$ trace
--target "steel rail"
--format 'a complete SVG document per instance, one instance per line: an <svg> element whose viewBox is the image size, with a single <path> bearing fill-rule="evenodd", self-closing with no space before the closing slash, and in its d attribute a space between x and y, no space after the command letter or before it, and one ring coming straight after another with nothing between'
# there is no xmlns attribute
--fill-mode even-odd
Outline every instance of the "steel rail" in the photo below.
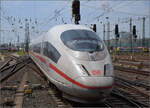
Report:
<svg viewBox="0 0 150 108"><path fill-rule="evenodd" d="M117 70L131 73L134 73L146 76L150 76L150 72L149 71L139 70L135 69L131 69L124 67L118 66L114 66L114 69Z"/></svg>
<svg viewBox="0 0 150 108"><path fill-rule="evenodd" d="M54 85L49 81L48 80L46 76L41 72L44 71L40 69L34 61L33 60L33 64L38 68L36 68L32 66L27 64L26 66L27 66L35 72L35 73L41 80L42 81L44 82L49 93L52 97L52 98L56 103L58 108L60 105L60 107L63 106L65 108L65 107L70 108L72 107L70 103L69 102L64 100L63 98L62 100L61 92L57 89L55 85Z"/></svg>
<svg viewBox="0 0 150 108"><path fill-rule="evenodd" d="M29 60L22 62L24 64L20 64L20 62L16 64L15 64L8 74L7 74L1 78L0 79L1 84L2 83L15 73L19 71L21 68L22 70L22 66L23 68L28 62L29 64ZM19 65L19 66L18 67L18 65ZM20 67L20 65L21 65L21 66Z"/></svg>
<svg viewBox="0 0 150 108"><path fill-rule="evenodd" d="M146 62L139 62L127 61L119 60L113 63L115 64L113 65L120 64L132 66L134 66L139 67L137 66L142 65L143 68L148 68L150 65L149 61L148 63Z"/></svg>
<svg viewBox="0 0 150 108"><path fill-rule="evenodd" d="M8 60L0 67L0 71L9 64L10 60L11 61L13 60L12 59Z"/></svg>
<svg viewBox="0 0 150 108"><path fill-rule="evenodd" d="M139 105L129 98L125 96L117 91L112 91L111 95L112 93L112 96L115 96L116 98L116 96L126 101L130 104L136 107L141 107Z"/></svg>
<svg viewBox="0 0 150 108"><path fill-rule="evenodd" d="M0 73L1 73L7 70L8 69L12 68L13 67L17 64L24 62L24 59L22 59L13 64L9 66L5 66L5 69L4 66L1 70L0 68Z"/></svg>
<svg viewBox="0 0 150 108"><path fill-rule="evenodd" d="M133 93L137 92L136 93L141 95L142 96L147 97L145 98L149 98L149 94L147 94L141 91L132 85L126 82L119 80L117 80L116 83L117 86L125 88L133 92Z"/></svg>
<svg viewBox="0 0 150 108"><path fill-rule="evenodd" d="M118 81L120 81L125 82L134 86L142 87L148 90L150 90L150 85L147 85L143 83L129 80L119 77L115 76L115 80Z"/></svg>
<svg viewBox="0 0 150 108"><path fill-rule="evenodd" d="M113 93L120 94L134 103L136 103L138 106L143 107L148 107L150 106L145 103L135 99L135 97L130 97L132 96L128 93L118 88L115 88L112 93L115 94Z"/></svg>

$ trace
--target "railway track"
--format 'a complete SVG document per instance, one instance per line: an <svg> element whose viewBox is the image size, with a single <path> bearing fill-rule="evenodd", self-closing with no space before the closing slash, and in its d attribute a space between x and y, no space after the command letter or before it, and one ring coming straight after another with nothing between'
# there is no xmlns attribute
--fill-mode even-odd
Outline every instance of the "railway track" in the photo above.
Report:
<svg viewBox="0 0 150 108"><path fill-rule="evenodd" d="M12 55L9 55L5 57L5 61L0 67L0 72L4 70L4 69L8 67L12 64L17 61L21 60L23 59L20 59Z"/></svg>
<svg viewBox="0 0 150 108"><path fill-rule="evenodd" d="M119 81L127 83L132 85L132 86L145 88L146 90L150 90L150 85L145 84L141 82L134 81L130 80L117 76L115 76L116 81L118 81L119 79Z"/></svg>
<svg viewBox="0 0 150 108"><path fill-rule="evenodd" d="M147 71L135 69L131 69L126 67L118 66L115 65L114 68L116 70L123 71L124 72L133 73L146 76L150 76L150 71Z"/></svg>
<svg viewBox="0 0 150 108"><path fill-rule="evenodd" d="M25 108L30 106L30 108L39 107L43 107L43 106L47 108L50 107L61 107L65 108L76 107L145 107L149 106L147 102L147 100L143 100L146 98L133 93L135 92L135 90L131 92L131 91L127 90L132 88L130 86L135 84L136 83L126 81L127 84L123 83L125 82L124 80L120 81L118 81L121 86L118 86L117 84L117 88L115 87L113 91L110 95L111 96L107 98L105 102L97 104L84 104L72 102L67 100L62 97L62 93L51 83L49 82L39 68L31 61L29 59L28 63L26 59L26 63L22 63L22 65L18 65L14 67L17 72L17 70L18 68L21 72L17 73L19 72L13 74L17 76L15 77L14 76L13 83L14 81L16 86L19 80L19 82L20 82L15 90L5 90L3 94L4 95L3 98L5 96L14 94L15 104L15 108L17 108L18 103L22 102L21 103L22 108ZM31 95L25 94L23 89L18 89L20 88L24 88L22 87L24 84L29 86L31 87L33 91ZM26 72L28 77L24 78L23 77L25 74ZM11 80L12 82L12 78L9 82L12 87ZM141 87L148 87L141 84ZM16 78L18 75L20 79L18 79ZM22 71L19 69L23 69ZM126 87L122 87L122 85L124 86Z"/></svg>
<svg viewBox="0 0 150 108"><path fill-rule="evenodd" d="M34 66L32 65L28 65L28 67L32 69L40 79L45 85L47 89L48 93L48 95L50 95L55 104L55 107L70 108L72 107L70 103L65 99L62 97L62 95L61 91L58 90L55 86L56 85L54 85L50 82L49 82L45 76L40 70L37 66L35 67L36 64L34 62Z"/></svg>
<svg viewBox="0 0 150 108"><path fill-rule="evenodd" d="M126 82L123 80L119 80L121 79L117 80L116 78L116 84L117 88L118 88L126 93L126 97L128 94L128 97L132 97L133 99L138 101L147 106L149 106L150 104L149 105L149 100L150 96L148 92L147 94L146 91L142 90L141 91L138 87L134 87L136 86L131 84L132 83Z"/></svg>
<svg viewBox="0 0 150 108"><path fill-rule="evenodd" d="M13 63L10 63L12 61L12 59L9 62L6 62L6 64L2 66L2 68L0 69L0 73L2 73L11 68L13 68L15 65L22 63L26 60L24 58L23 59L19 59L14 61ZM8 64L6 65L6 64Z"/></svg>
<svg viewBox="0 0 150 108"><path fill-rule="evenodd" d="M126 80L120 80L116 79L115 82L116 80L116 85L120 87L120 88L124 88L126 90L131 91L131 93L134 92L132 93L136 93L147 98L149 98L149 94L146 93L140 90L136 87L135 86L135 85L130 84L132 83L126 82L124 81Z"/></svg>
<svg viewBox="0 0 150 108"><path fill-rule="evenodd" d="M104 103L107 107L150 107L148 105L138 100L135 100L134 97L127 95L127 93L117 88L115 88L112 92L110 96L111 97L108 97Z"/></svg>
<svg viewBox="0 0 150 108"><path fill-rule="evenodd" d="M127 61L120 60L116 61L113 63L117 64L115 63L124 65L129 66L131 66L129 67L133 66L137 68L139 68L141 66L143 68L149 68L150 64L150 62L142 62L128 61Z"/></svg>
<svg viewBox="0 0 150 108"><path fill-rule="evenodd" d="M145 62L150 60L149 57L150 56L140 57L143 55L139 56L135 56L134 59L134 62ZM131 60L130 56L129 55L127 56L123 55L119 56L121 55L117 55L117 59L120 60L124 61L128 61L131 62L129 61L133 61L133 60ZM112 57L113 59L113 56Z"/></svg>
<svg viewBox="0 0 150 108"><path fill-rule="evenodd" d="M12 106L15 105L14 101L16 97L16 95L20 82L21 79L24 74L23 73L25 72L18 72L21 71L25 66L25 65L29 63L30 61L31 60L27 57L23 58L25 59L21 59L22 62L18 62L14 64L11 68L7 68L6 70L6 68L2 71L1 71L0 75L1 73L0 80L1 83L0 88L1 92L0 107L6 107L8 104L8 106Z"/></svg>
<svg viewBox="0 0 150 108"><path fill-rule="evenodd" d="M50 83L50 87L54 88L53 89L49 89L49 92L53 98L54 95L54 99L56 103L57 101L60 106L63 105L61 106L66 106L64 105L68 106L69 104L69 107L115 107L113 106L117 107L116 106L120 107L122 106L126 107L124 106L131 107L146 107L149 105L145 104L142 100L139 100L141 101L137 100L135 102L134 97L138 97L134 95L131 96L130 94L128 97L124 94L128 94L126 92L118 89L113 90L113 92L112 92L110 97L108 97L108 98L104 103L94 104L85 104L77 103L63 99L61 95L61 93L57 88L56 89L54 85ZM40 70L36 70L35 68L31 68L34 70L40 74L45 81L45 77L42 75L43 74L38 72ZM147 86L141 84L142 86L147 87ZM114 102L112 101L116 101L116 103ZM130 84L126 85L129 86L129 85ZM114 104L109 104L112 103ZM121 92L118 92L119 91ZM67 105L66 104L67 102Z"/></svg>
<svg viewBox="0 0 150 108"><path fill-rule="evenodd" d="M0 67L0 71L9 64L10 61L12 61L12 59L7 60L4 64L3 63Z"/></svg>
<svg viewBox="0 0 150 108"><path fill-rule="evenodd" d="M0 78L0 82L2 83L6 80L12 75L17 72L21 69L28 63L30 62L28 58L24 58L26 59L22 59L21 62L18 62L12 65L7 67L0 70L1 75Z"/></svg>
<svg viewBox="0 0 150 108"><path fill-rule="evenodd" d="M4 86L1 87L1 93L0 104L0 108L3 108L15 106L15 100L18 96L17 97L18 91L18 89L22 78L24 74L24 71L23 73L21 69L20 71L16 73L8 79L6 83L2 85Z"/></svg>
<svg viewBox="0 0 150 108"><path fill-rule="evenodd" d="M18 65L16 66L16 70L17 72L15 73L7 79L6 78L5 82L1 88L1 89L0 108L3 107L3 108L7 107L20 108L24 108L28 107L32 108L39 107L39 108L44 107L44 108L55 107L54 102L52 102L52 100L49 95L48 97L48 91L46 86L45 88L45 83L42 83L42 82L39 77L35 77L37 76L33 74L36 73L27 66L30 65L30 66L34 63L30 61L32 60L31 59L27 59L23 62L25 63L20 63L23 65ZM32 87L32 93L28 93L28 89L29 91ZM31 88L26 88L26 86L30 87ZM36 66L35 68L37 68Z"/></svg>
<svg viewBox="0 0 150 108"><path fill-rule="evenodd" d="M115 70L114 73L115 71L115 77L118 78L116 77L123 79L130 81L130 82L134 82L136 84L134 85L139 85L139 87L142 87L143 84L143 88L149 88L145 86L149 86L149 78L150 76L145 76L140 74L132 73L131 73L124 71Z"/></svg>
<svg viewBox="0 0 150 108"><path fill-rule="evenodd" d="M73 102L69 102L71 103L73 107L109 107L107 108L116 107L128 107L126 108L131 107L149 107L149 105L145 104L146 103L139 101L141 100L134 100L136 99L132 96L128 94L127 96L127 92L123 91L120 89L115 87L110 95L111 96L108 96L104 102L92 104L84 104Z"/></svg>

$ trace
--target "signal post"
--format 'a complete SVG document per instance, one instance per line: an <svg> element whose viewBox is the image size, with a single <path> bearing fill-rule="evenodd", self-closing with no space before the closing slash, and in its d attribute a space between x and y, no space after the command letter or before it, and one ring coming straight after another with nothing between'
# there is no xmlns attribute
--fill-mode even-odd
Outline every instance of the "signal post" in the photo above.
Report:
<svg viewBox="0 0 150 108"><path fill-rule="evenodd" d="M75 19L74 23L77 24L79 24L80 18L81 20L80 15L80 1L78 0L73 0L72 5L72 17L76 18Z"/></svg>

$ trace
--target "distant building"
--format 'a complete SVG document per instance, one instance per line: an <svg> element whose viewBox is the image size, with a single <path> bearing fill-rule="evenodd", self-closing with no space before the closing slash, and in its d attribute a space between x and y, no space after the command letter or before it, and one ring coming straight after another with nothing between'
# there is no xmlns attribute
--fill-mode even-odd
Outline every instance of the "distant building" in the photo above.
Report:
<svg viewBox="0 0 150 108"><path fill-rule="evenodd" d="M120 35L120 37L117 44L117 47L120 47L129 48L130 50L131 46L131 35L133 35L129 32L128 32L123 31L119 33ZM142 39L137 38L136 41L133 41L134 47L141 47L142 45ZM146 38L145 41L145 47L150 48L150 38ZM110 46L115 47L116 46L115 39L111 39L110 42Z"/></svg>
<svg viewBox="0 0 150 108"><path fill-rule="evenodd" d="M123 31L118 34L120 34L120 38L118 44L119 47L122 47L131 48L131 33L129 32L125 32Z"/></svg>

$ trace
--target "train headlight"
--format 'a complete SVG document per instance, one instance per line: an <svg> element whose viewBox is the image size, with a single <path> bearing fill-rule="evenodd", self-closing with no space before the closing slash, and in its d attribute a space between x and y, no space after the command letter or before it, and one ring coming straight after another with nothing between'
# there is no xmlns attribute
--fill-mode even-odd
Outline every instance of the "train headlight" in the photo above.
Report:
<svg viewBox="0 0 150 108"><path fill-rule="evenodd" d="M114 76L113 70L114 72L113 65L111 64L105 64L104 67L104 76L108 76L109 77Z"/></svg>

